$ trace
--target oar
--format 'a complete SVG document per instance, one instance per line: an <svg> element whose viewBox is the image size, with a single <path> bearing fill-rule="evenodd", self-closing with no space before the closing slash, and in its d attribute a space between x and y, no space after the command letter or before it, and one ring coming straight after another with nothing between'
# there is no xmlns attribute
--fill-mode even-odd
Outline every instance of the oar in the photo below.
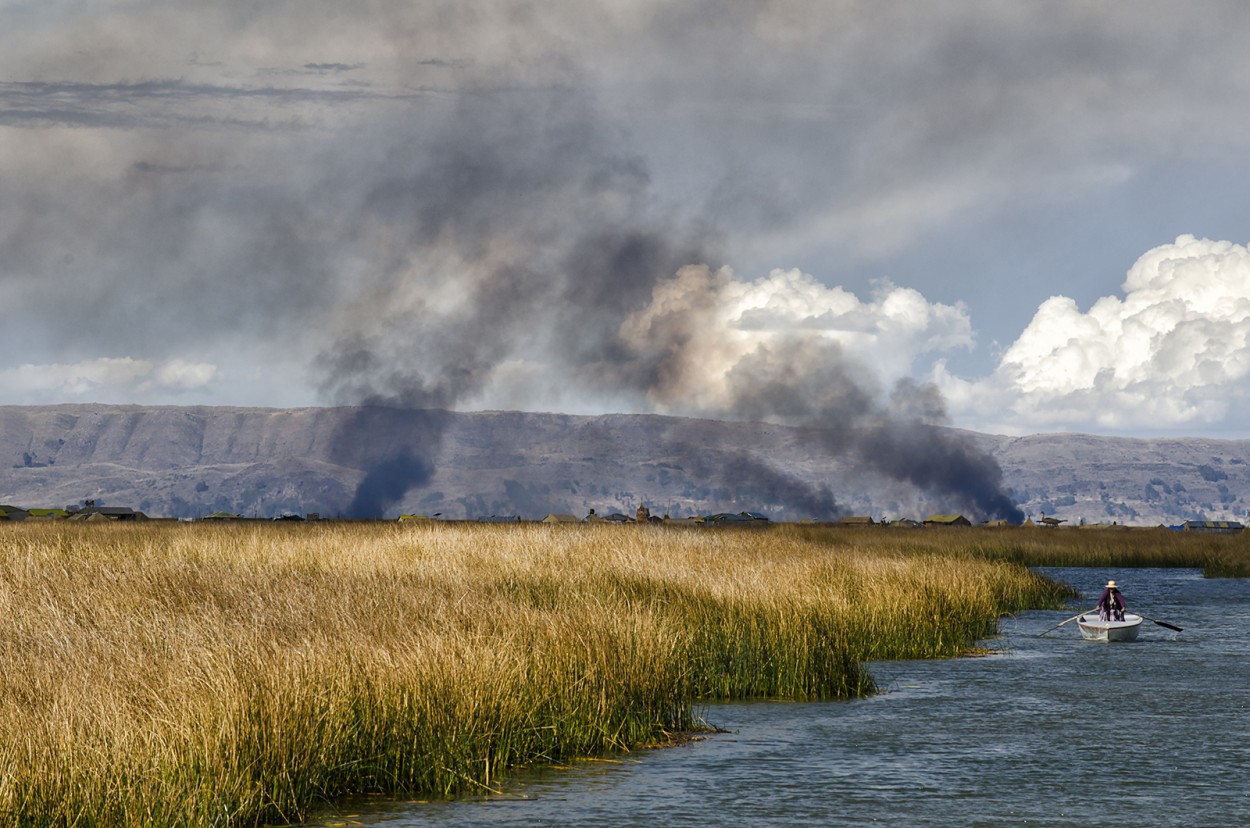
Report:
<svg viewBox="0 0 1250 828"><path fill-rule="evenodd" d="M1096 610L1086 610L1069 618L1038 634L1039 637L1080 617L1088 613L1094 612Z"/></svg>
<svg viewBox="0 0 1250 828"><path fill-rule="evenodd" d="M1136 614L1142 618L1162 627L1178 632L1184 631L1180 627L1145 616L1139 612L1133 611Z"/></svg>

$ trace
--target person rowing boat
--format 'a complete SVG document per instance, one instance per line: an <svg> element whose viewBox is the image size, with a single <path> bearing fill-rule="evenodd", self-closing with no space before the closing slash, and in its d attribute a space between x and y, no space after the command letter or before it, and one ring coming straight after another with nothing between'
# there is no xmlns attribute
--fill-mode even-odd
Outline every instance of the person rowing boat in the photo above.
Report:
<svg viewBox="0 0 1250 828"><path fill-rule="evenodd" d="M1100 597L1096 607L1098 611L1100 620L1107 621L1124 621L1126 605L1115 581L1109 580Z"/></svg>

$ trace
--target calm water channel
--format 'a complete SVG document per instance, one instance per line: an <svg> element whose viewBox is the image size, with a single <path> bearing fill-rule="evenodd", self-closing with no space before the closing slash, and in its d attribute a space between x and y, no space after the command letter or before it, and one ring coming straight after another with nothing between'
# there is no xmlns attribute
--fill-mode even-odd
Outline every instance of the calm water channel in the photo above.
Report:
<svg viewBox="0 0 1250 828"><path fill-rule="evenodd" d="M922 826L1250 825L1250 580L1205 580L1197 570L1044 569L1048 575L1082 589L1083 601L1068 612L1032 612L1001 621L1000 636L985 643L998 654L961 660L875 663L872 672L887 692L862 701L807 704L767 703L713 705L703 710L706 720L728 731L682 747L636 753L615 762L580 762L573 769L529 774L513 781L502 797L430 803L370 803L309 824L409 826L771 826L868 824ZM1131 609L1184 628L1180 634L1145 621L1139 640L1128 645L1082 642L1074 622L1040 638L1037 633L1092 604L1109 576L1119 581Z"/></svg>

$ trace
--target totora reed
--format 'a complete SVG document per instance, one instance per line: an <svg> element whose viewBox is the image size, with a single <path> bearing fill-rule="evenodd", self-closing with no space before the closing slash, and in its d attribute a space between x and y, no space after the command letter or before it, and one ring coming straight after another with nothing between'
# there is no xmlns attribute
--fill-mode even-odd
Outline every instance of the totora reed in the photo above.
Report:
<svg viewBox="0 0 1250 828"><path fill-rule="evenodd" d="M359 792L444 794L492 790L509 768L656 744L703 726L696 712L699 701L741 698L817 699L854 697L874 690L863 661L939 657L964 654L1009 611L1061 605L1071 594L1014 562L989 560L955 549L904 549L866 533L831 537L780 526L766 531L687 530L652 527L350 523L206 525L169 523L89 525L26 522L0 528L0 823L23 825L246 825L297 820L318 803Z"/></svg>

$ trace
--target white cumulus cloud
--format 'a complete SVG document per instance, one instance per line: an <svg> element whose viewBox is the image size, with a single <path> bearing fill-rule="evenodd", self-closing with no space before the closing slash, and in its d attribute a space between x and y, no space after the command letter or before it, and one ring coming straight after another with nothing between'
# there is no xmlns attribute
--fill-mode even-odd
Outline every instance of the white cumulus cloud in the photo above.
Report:
<svg viewBox="0 0 1250 828"><path fill-rule="evenodd" d="M881 281L869 302L839 287L828 287L803 271L777 269L755 281L739 280L729 268L713 270L701 265L682 268L675 276L657 283L648 306L625 319L619 334L636 352L658 354L659 376L648 392L651 404L661 411L708 414L741 413L748 386L758 389L764 381L785 395L799 395L807 402L789 413L778 399L772 410L759 409L763 416L811 413L813 408L828 408L822 397L837 397L839 378L852 379L858 387L871 389L881 380L892 381L908 375L917 359L926 354L972 345L971 325L965 307L928 302L919 292Z"/></svg>
<svg viewBox="0 0 1250 828"><path fill-rule="evenodd" d="M1250 424L1245 405L1250 397L1250 253L1244 245L1185 236L1146 252L1130 269L1122 285L1123 297L1105 296L1084 313L1070 297L1054 296L1044 302L1019 338L1004 352L992 377L970 383L948 375L940 364L936 376L959 419L980 419L980 425L1017 433L1041 430L1149 431L1202 425L1242 429ZM987 423L986 411L996 411L997 422Z"/></svg>

